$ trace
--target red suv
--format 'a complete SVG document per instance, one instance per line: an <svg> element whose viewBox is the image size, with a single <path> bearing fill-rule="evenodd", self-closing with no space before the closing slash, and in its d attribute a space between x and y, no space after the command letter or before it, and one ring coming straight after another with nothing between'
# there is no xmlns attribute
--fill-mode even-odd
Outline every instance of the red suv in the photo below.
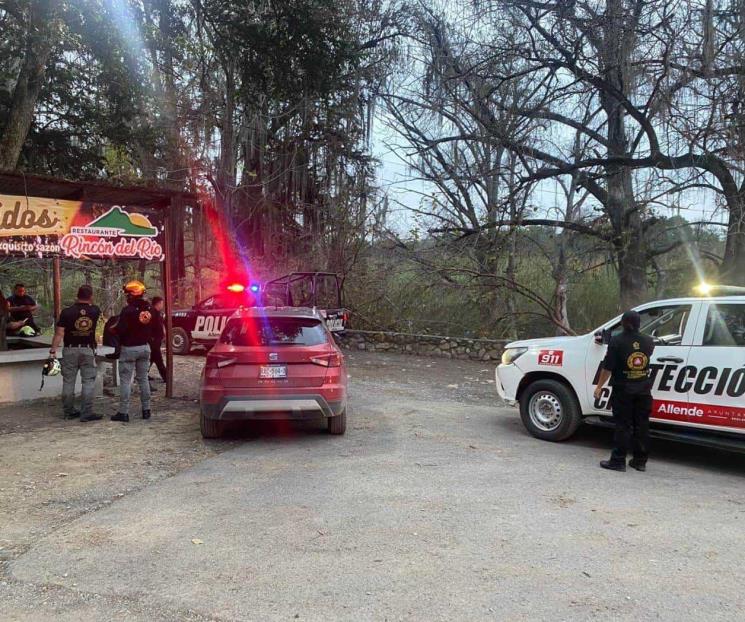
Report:
<svg viewBox="0 0 745 622"><path fill-rule="evenodd" d="M200 425L203 438L216 438L222 434L225 422L232 421L327 418L329 433L344 434L346 428L347 374L343 356L320 314L315 310L303 308L267 308L256 307L238 310L227 322L217 343L208 354L201 380L200 395Z"/></svg>

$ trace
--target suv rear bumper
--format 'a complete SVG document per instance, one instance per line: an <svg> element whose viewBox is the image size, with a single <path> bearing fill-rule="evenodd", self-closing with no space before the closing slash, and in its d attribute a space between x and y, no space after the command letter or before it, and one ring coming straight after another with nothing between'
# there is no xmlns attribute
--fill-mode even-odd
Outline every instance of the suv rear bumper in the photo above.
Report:
<svg viewBox="0 0 745 622"><path fill-rule="evenodd" d="M258 397L241 395L237 396L226 396L222 398L216 404L202 404L201 408L204 416L209 419L226 421L265 420L300 420L332 417L341 415L345 408L347 401L329 402L320 394L297 394L291 395L264 397Z"/></svg>

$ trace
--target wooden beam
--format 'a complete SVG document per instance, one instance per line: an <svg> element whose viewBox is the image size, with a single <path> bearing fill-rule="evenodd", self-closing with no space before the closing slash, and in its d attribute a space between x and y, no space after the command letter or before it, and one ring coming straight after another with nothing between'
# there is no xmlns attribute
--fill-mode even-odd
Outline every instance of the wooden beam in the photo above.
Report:
<svg viewBox="0 0 745 622"><path fill-rule="evenodd" d="M172 247L171 242L172 231L171 210L175 201L180 201L179 197L170 201L169 207L165 214L164 222L165 232L165 256L161 266L161 273L164 297L165 312L166 342L166 398L173 398L173 353L171 336L172 334L172 316L173 306L171 252Z"/></svg>
<svg viewBox="0 0 745 622"><path fill-rule="evenodd" d="M62 307L61 282L61 259L59 255L52 258L53 266L53 296L54 314L55 322L60 315Z"/></svg>

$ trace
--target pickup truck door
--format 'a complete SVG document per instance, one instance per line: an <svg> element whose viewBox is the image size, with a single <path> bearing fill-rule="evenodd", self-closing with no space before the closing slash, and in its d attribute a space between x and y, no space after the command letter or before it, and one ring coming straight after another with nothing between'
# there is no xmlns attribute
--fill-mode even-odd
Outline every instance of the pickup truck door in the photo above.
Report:
<svg viewBox="0 0 745 622"><path fill-rule="evenodd" d="M725 302L704 302L693 345L688 360L689 403L685 409L666 409L666 413L652 415L660 419L668 419L680 424L745 434L745 299Z"/></svg>
<svg viewBox="0 0 745 622"><path fill-rule="evenodd" d="M195 323L192 333L192 339L197 340L217 340L228 319L235 311L238 307L233 297L222 294L217 294L204 300L197 305Z"/></svg>
<svg viewBox="0 0 745 622"><path fill-rule="evenodd" d="M650 362L651 373L653 380L653 396L656 402L660 400L673 400L677 402L688 402L688 392L686 384L677 383L678 371L686 366L694 337L700 303L652 303L636 309L641 316L641 325L640 332L653 338L655 342L655 349ZM593 395L607 347L592 344L588 356L586 369L588 374L587 391L587 399L591 407L591 413L608 415L611 411L610 398L612 390L607 384L600 398L596 400ZM613 337L622 331L619 317L617 322L605 328L610 330Z"/></svg>
<svg viewBox="0 0 745 622"><path fill-rule="evenodd" d="M326 275L317 275L314 284L314 289L316 305L322 310L327 326L331 332L336 332L343 331L346 327L346 322L347 314L341 303L341 290L338 277L335 275L328 274Z"/></svg>

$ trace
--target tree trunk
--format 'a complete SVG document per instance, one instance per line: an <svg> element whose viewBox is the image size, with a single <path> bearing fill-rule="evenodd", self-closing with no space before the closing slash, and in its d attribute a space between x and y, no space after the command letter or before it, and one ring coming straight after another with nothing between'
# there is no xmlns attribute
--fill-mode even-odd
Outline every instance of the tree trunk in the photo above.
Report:
<svg viewBox="0 0 745 622"><path fill-rule="evenodd" d="M224 105L225 105L221 124L219 168L217 172L218 190L217 196L219 208L233 221L235 216L232 203L232 199L236 183L235 115L235 107L236 93L234 59L227 59L223 63L225 82Z"/></svg>
<svg viewBox="0 0 745 622"><path fill-rule="evenodd" d="M620 293L620 305L624 309L638 305L646 300L647 292L646 266L647 262L645 238L639 208L635 200L631 170L627 167L615 165L605 166L608 198L605 207L615 235L614 244L618 270ZM635 30L635 25L626 8L624 0L609 0L607 4L602 59L604 77L618 92L628 95L631 89L630 68L630 57L634 42L632 34ZM625 110L620 101L608 92L601 94L601 102L607 118L608 157L629 157L625 125Z"/></svg>
<svg viewBox="0 0 745 622"><path fill-rule="evenodd" d="M728 198L729 217L724 257L720 270L720 280L723 284L745 286L745 194L741 192L735 197Z"/></svg>
<svg viewBox="0 0 745 622"><path fill-rule="evenodd" d="M517 157L514 153L510 153L507 162L509 169L507 177L507 189L509 217L513 223L521 217L521 211L518 204L517 191L517 178L516 174L517 164ZM508 281L512 284L516 284L517 274L517 242L518 228L513 226L509 233L507 265L505 270ZM506 302L508 317L508 324L509 338L518 339L517 314L517 295L514 286L507 291L507 298Z"/></svg>
<svg viewBox="0 0 745 622"><path fill-rule="evenodd" d="M505 271L505 275L510 283L514 284L517 278L516 274L517 268L516 264L517 248L517 227L513 227L509 234L509 238L507 264ZM508 335L510 339L518 339L516 319L517 308L516 299L517 295L512 287L506 291L507 300L506 298ZM510 210L514 213L514 207Z"/></svg>
<svg viewBox="0 0 745 622"><path fill-rule="evenodd" d="M614 242L619 280L620 298L620 309L628 309L647 301L648 296L646 247L640 222L634 223L630 222L619 234ZM621 217L627 217L623 213ZM633 215L630 220L634 219Z"/></svg>
<svg viewBox="0 0 745 622"><path fill-rule="evenodd" d="M194 205L192 215L193 249L194 281L195 285L194 290L194 304L198 303L202 298L202 251L204 231L205 224L202 211L203 209L202 205Z"/></svg>
<svg viewBox="0 0 745 622"><path fill-rule="evenodd" d="M7 119L0 141L0 170L11 170L17 167L22 148L31 126L37 101L43 85L47 64L56 39L53 35L56 25L55 15L57 3L50 0L37 0L30 3L28 10L28 30L26 34L26 45L24 59L14 89Z"/></svg>
<svg viewBox="0 0 745 622"><path fill-rule="evenodd" d="M564 232L560 236L559 247L555 265L552 275L555 282L554 295L554 320L558 334L563 335L572 334L567 307L569 282L565 246L565 237L568 233Z"/></svg>

